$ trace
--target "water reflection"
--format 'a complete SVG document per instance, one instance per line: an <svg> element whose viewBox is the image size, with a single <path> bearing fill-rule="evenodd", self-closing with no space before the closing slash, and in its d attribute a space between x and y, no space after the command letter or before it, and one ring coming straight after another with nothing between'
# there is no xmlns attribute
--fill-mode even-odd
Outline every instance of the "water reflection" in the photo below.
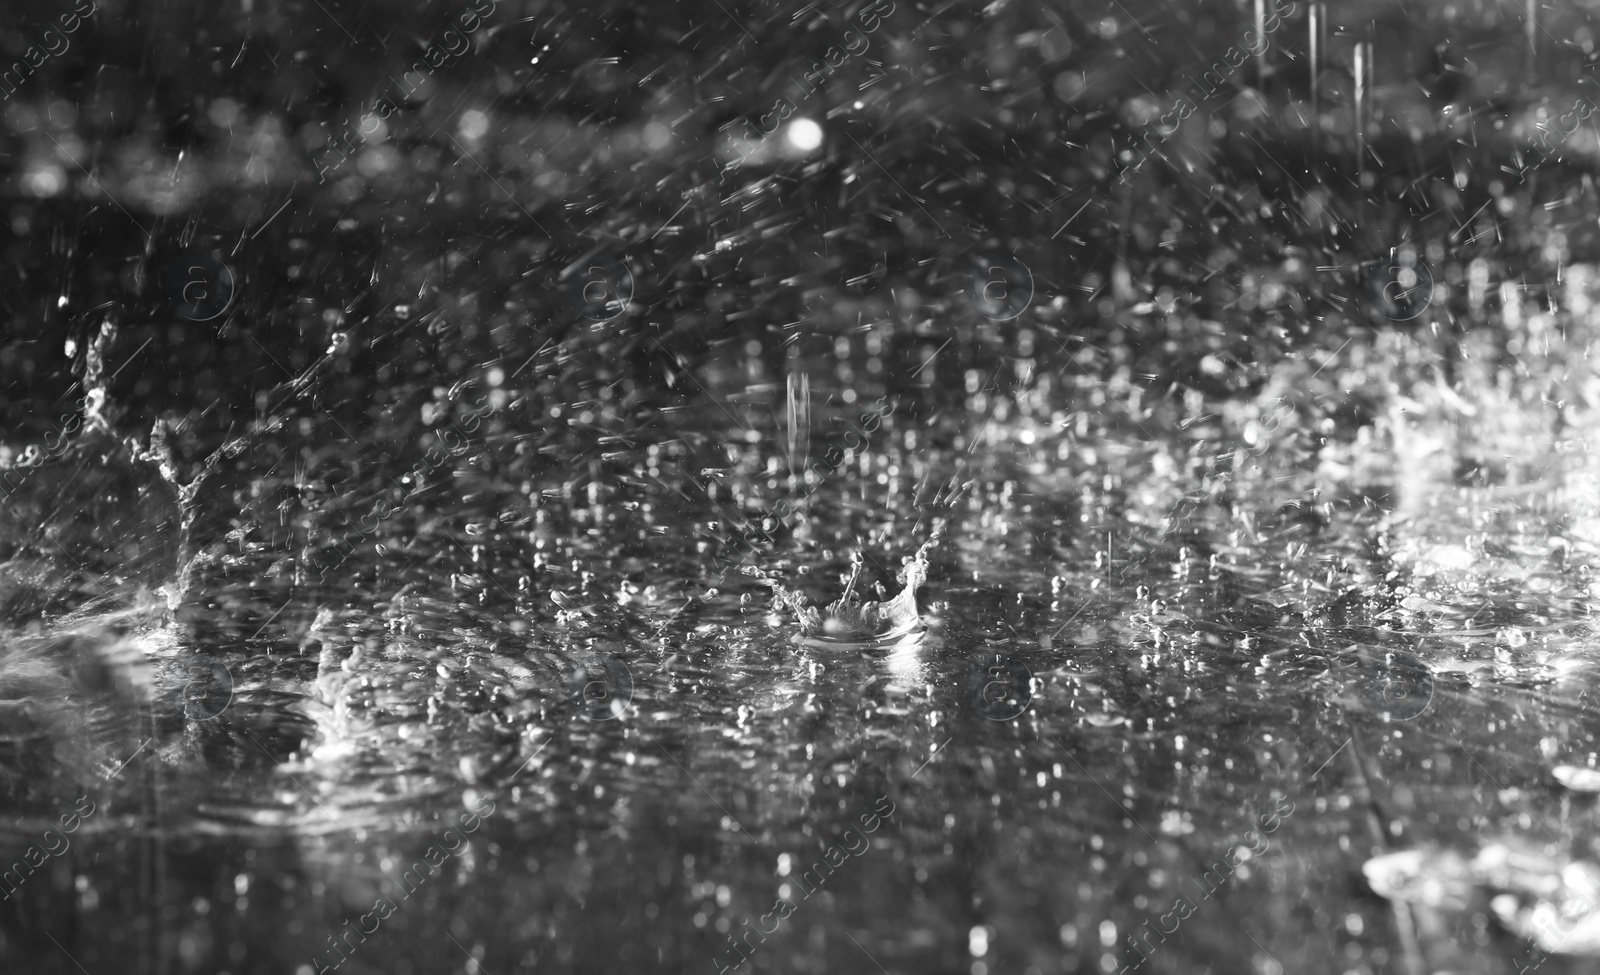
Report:
<svg viewBox="0 0 1600 975"><path fill-rule="evenodd" d="M1559 846L1585 858L1592 808L1555 791L1548 767L1574 778L1600 762L1586 703L1595 469L1573 433L1542 441L1485 385L1472 417L1446 397L1405 402L1358 432L1327 435L1292 411L1264 436L1282 387L1266 387L1254 409L1193 414L1174 402L1096 418L1085 438L1075 412L1047 422L900 413L885 418L873 449L803 495L757 549L758 577L736 571L753 519L802 489L777 459L809 450L786 430L731 454L712 486L654 447L637 453L659 476L552 483L509 473L415 496L324 566L314 540L350 519L340 499L371 496L357 483L329 496L297 491L268 448L250 477L274 506L198 565L184 604L100 642L134 647L158 669L129 729L85 738L88 711L37 710L78 658L58 649L79 624L36 599L6 643L5 715L32 713L3 762L31 798L7 805L5 950L32 970L479 970L550 969L951 970L1327 970L1330 957L1353 970L1497 970L1457 944L1512 958L1504 932L1480 936L1477 915L1531 931L1537 880L1565 862L1538 860L1514 890L1471 873L1463 899L1377 901L1354 885L1366 861L1426 847L1471 862L1484 838ZM771 578L888 604L892 565L923 558L915 618L846 640L773 607ZM385 484L383 447L342 441L315 454ZM93 611L121 620L139 604L135 585ZM1494 914L1460 908L1498 891L1522 898ZM774 386L773 410L825 428L824 409L788 410ZM943 545L923 545L935 517L949 524Z"/></svg>

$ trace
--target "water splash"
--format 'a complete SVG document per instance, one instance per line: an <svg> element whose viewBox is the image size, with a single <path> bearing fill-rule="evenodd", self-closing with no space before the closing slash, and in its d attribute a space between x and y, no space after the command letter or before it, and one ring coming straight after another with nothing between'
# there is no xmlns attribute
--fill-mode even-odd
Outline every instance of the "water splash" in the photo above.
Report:
<svg viewBox="0 0 1600 975"><path fill-rule="evenodd" d="M916 598L917 591L927 579L930 554L944 535L945 523L941 520L936 523L928 540L905 563L897 578L903 587L898 594L884 601L856 601L854 594L864 563L862 554L858 551L853 554L850 574L841 597L821 609L813 606L802 592L788 588L756 567L746 567L743 571L773 589L775 604L793 611L800 628L799 637L802 641L852 645L881 644L897 640L917 628L920 618Z"/></svg>

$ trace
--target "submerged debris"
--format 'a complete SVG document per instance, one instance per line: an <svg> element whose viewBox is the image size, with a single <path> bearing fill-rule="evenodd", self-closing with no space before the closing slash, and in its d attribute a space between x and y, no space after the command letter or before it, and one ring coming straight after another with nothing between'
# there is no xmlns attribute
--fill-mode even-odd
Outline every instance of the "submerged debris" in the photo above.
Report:
<svg viewBox="0 0 1600 975"><path fill-rule="evenodd" d="M863 555L858 551L853 554L851 570L843 594L836 600L820 610L813 606L802 592L788 588L751 565L743 570L773 589L776 604L795 612L802 636L827 638L842 642L881 639L903 634L917 623L919 615L916 599L917 590L927 580L929 555L944 535L944 521L938 521L929 538L906 562L896 579L903 585L901 591L889 600L857 602L853 595L863 567Z"/></svg>

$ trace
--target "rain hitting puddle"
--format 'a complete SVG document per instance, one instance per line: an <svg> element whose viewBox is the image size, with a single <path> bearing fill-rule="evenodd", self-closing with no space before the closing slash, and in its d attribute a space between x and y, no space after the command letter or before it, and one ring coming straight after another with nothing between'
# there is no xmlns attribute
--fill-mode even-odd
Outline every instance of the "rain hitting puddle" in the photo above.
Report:
<svg viewBox="0 0 1600 975"><path fill-rule="evenodd" d="M930 539L909 558L895 578L901 589L891 597L878 600L864 600L857 593L866 559L860 551L853 553L850 569L839 598L819 608L811 605L804 594L763 575L759 568L746 567L745 571L773 589L775 604L792 612L798 627L794 642L816 649L864 649L890 647L903 643L915 643L912 637L925 629L916 598L919 590L928 577L930 554L942 535L945 525L938 521Z"/></svg>
<svg viewBox="0 0 1600 975"><path fill-rule="evenodd" d="M1583 88L1600 28L1585 5L1318 3L547 3L143 5L0 12L0 192L6 195L0 311L0 973L659 973L1582 973L1600 957L1600 756L1593 702L1600 508L1596 153Z"/></svg>
<svg viewBox="0 0 1600 975"><path fill-rule="evenodd" d="M209 931L221 896L230 937L255 944L255 910L295 925L274 951L288 969L359 957L328 933L385 922L359 949L376 960L429 955L433 917L462 918L485 946L527 942L632 956L607 933L642 916L680 951L726 967L753 953L728 935L788 916L795 938L870 937L885 964L912 965L950 953L951 920L980 914L998 946L1100 936L1064 917L1100 917L1148 950L1215 958L1235 949L1155 940L1188 912L1241 935L1265 923L1286 966L1324 949L1289 944L1289 934L1373 951L1448 953L1476 898L1514 935L1574 897L1552 886L1593 854L1567 848L1590 813L1577 794L1596 759L1584 726L1594 469L1576 440L1510 455L1500 483L1460 483L1461 425L1439 404L1303 450L1304 437L1252 453L1231 420L1146 411L1138 422L1164 437L1139 443L1076 434L1071 412L986 423L936 417L946 447L923 446L930 426L886 421L850 476L793 490L787 468L736 442L725 445L714 489L686 496L656 450L608 482L450 471L392 477L380 446L288 422L224 444L236 466L170 460L104 443L134 541L150 541L142 504L184 509L185 533L153 551L170 568L64 567L32 543L8 563L6 737L11 840L46 857L15 889L56 910L113 914L84 954L133 936L141 910L106 906L155 862L165 872L160 900ZM38 522L59 544L91 545L49 501L91 469L79 452L39 466ZM1478 846L1489 831L1533 851L1512 880L1492 881ZM728 510L788 511L752 556ZM1364 875L1375 892L1430 918L1399 941L1382 899L1347 892ZM492 935L486 918L510 931L532 910L546 933ZM1437 850L1404 868L1415 881L1386 880L1409 849ZM1549 954L1589 943L1581 930L1565 943L1529 934ZM1323 928L1318 910L1363 919Z"/></svg>

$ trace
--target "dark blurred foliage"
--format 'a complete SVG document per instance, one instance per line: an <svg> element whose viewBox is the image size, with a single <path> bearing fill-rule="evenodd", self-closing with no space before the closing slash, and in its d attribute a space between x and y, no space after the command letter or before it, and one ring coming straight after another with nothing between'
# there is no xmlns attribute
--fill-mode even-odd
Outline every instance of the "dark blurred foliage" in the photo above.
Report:
<svg viewBox="0 0 1600 975"><path fill-rule="evenodd" d="M813 2L387 2L107 0L81 20L66 3L11 7L1 14L0 188L9 229L0 276L0 357L6 429L38 439L72 416L85 346L108 319L119 329L108 366L130 430L165 410L204 415L217 431L259 412L262 396L348 333L336 373L316 394L341 422L380 426L494 364L506 395L531 410L601 398L632 410L700 397L719 361L757 357L763 377L784 371L784 357L825 353L866 323L892 324L880 361L891 390L937 407L937 395L1034 347L1056 368L1099 375L1118 369L1218 396L1256 385L1285 351L1340 342L1350 328L1436 326L1445 336L1491 313L1500 285L1537 290L1569 263L1594 259L1595 123L1559 123L1581 103L1596 50L1590 5L1543 6L1530 48L1524 5L1481 1L1402 5L1380 0L1323 6L1320 56L1310 59L1310 4L1267 3L1266 54L1241 58L1258 14L1254 2L1005 3ZM1026 270L1031 299L1021 316L1003 316L973 298L996 267ZM1374 45L1365 154L1354 137L1355 45ZM815 152L748 137L792 114L824 129ZM1384 286L1397 260L1439 286L1424 315Z"/></svg>

